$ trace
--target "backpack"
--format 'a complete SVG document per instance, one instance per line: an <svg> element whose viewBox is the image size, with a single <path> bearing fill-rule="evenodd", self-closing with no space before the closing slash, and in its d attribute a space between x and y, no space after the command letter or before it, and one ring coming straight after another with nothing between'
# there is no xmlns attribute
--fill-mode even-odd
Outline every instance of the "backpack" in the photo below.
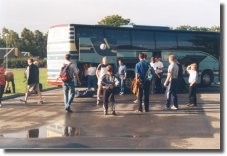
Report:
<svg viewBox="0 0 227 156"><path fill-rule="evenodd" d="M149 67L146 74L145 79L146 80L151 81L153 77L154 71L154 70L149 64Z"/></svg>
<svg viewBox="0 0 227 156"><path fill-rule="evenodd" d="M70 77L69 68L72 63L69 63L71 64L65 65L61 68L61 73L60 71L59 79L60 77L62 81L64 82L68 82L73 79Z"/></svg>

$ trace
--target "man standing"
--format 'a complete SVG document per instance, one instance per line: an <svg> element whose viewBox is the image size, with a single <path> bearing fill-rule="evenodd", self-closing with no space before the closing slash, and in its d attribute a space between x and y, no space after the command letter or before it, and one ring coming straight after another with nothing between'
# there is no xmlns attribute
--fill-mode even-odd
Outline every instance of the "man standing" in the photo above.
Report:
<svg viewBox="0 0 227 156"><path fill-rule="evenodd" d="M65 110L68 112L72 112L71 107L71 105L73 101L75 94L75 83L74 78L76 78L78 83L80 84L80 83L78 75L78 70L76 66L71 62L71 56L70 54L66 54L65 57L65 62L63 67L61 68L67 68L66 71L68 76L68 80L64 82L63 81L64 98ZM70 93L69 95L69 91L70 89Z"/></svg>
<svg viewBox="0 0 227 156"><path fill-rule="evenodd" d="M171 109L176 110L178 109L178 105L177 92L176 94L177 89L177 85L178 71L179 70L178 66L175 61L175 56L173 55L169 55L169 60L170 66L169 64L168 71L166 81L165 80L164 86L167 87L166 91L167 97L167 101L166 105L165 110L169 110L170 109L170 105L173 97L173 99L174 104L171 108Z"/></svg>
<svg viewBox="0 0 227 156"><path fill-rule="evenodd" d="M98 65L96 72L96 76L97 76L98 81L97 85L98 83L97 98L97 105L99 105L101 100L100 99L102 87L101 81L103 76L106 74L106 68L109 64L108 65L108 60L106 56L102 58L102 63Z"/></svg>
<svg viewBox="0 0 227 156"><path fill-rule="evenodd" d="M136 79L140 79L141 80L143 85L139 87L139 91L138 104L138 110L136 111L141 112L143 111L142 104L142 98L144 93L144 102L145 112L149 112L149 95L150 81L146 80L146 76L147 72L149 69L149 61L148 63L145 59L145 57L144 53L140 53L139 56L139 60L141 61L137 63L135 67L135 73Z"/></svg>
<svg viewBox="0 0 227 156"><path fill-rule="evenodd" d="M27 104L28 97L29 95L32 91L36 91L38 96L39 96L39 102L37 103L42 104L43 104L43 102L39 86L39 71L38 67L34 64L34 60L31 58L29 58L28 61L28 66L26 70L26 71L25 75L26 73L27 86L25 95L25 99L20 101L25 102L23 103Z"/></svg>
<svg viewBox="0 0 227 156"><path fill-rule="evenodd" d="M123 62L120 58L118 61L119 66L118 70L118 74L120 79L120 95L123 95L125 91L125 83L124 85L127 74L127 70L126 65L125 66Z"/></svg>

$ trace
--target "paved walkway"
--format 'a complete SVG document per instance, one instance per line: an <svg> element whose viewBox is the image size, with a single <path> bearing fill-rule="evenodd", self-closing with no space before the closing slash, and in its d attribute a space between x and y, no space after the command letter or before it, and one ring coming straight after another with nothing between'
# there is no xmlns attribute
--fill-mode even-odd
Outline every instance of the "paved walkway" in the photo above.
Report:
<svg viewBox="0 0 227 156"><path fill-rule="evenodd" d="M95 98L75 98L73 105L73 113L66 113L64 110L62 89L51 90L43 93L46 103L42 105L36 103L35 97L31 97L30 101L26 105L19 102L19 98L11 99L3 102L3 106L0 110L0 148L91 148L106 148L110 149L119 148L167 149L220 149L220 94L215 93L199 94L198 96L199 106L196 108L189 108L185 105L187 102L187 94L179 94L179 111L162 111L165 101L165 95L151 95L150 106L150 113L135 113L136 105L132 102L135 96L131 95L117 96L116 116L109 115L105 116L103 114L102 106L96 107Z"/></svg>

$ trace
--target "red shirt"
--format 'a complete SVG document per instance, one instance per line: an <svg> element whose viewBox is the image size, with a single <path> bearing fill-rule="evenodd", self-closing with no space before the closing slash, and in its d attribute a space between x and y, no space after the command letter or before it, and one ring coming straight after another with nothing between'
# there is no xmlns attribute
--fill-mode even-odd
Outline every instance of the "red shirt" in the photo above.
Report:
<svg viewBox="0 0 227 156"><path fill-rule="evenodd" d="M5 85L6 82L5 77L5 69L2 67L0 67L0 85Z"/></svg>

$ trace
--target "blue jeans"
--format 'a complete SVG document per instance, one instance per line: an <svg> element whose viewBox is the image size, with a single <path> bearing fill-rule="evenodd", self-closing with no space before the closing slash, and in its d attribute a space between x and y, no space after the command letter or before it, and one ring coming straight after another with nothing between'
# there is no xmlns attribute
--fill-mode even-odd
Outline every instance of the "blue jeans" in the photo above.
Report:
<svg viewBox="0 0 227 156"><path fill-rule="evenodd" d="M167 87L166 92L167 99L166 106L168 109L170 106L172 100L173 102L175 107L178 108L178 104L177 91L177 79L172 79Z"/></svg>
<svg viewBox="0 0 227 156"><path fill-rule="evenodd" d="M142 111L141 112L143 111L142 104L142 99L144 95L144 103L145 111L148 112L149 110L149 99L150 81L145 81L143 85L143 86L144 87L139 89L138 105L138 111Z"/></svg>
<svg viewBox="0 0 227 156"><path fill-rule="evenodd" d="M97 80L96 75L90 76L92 75L88 75L87 83L88 81L87 85L88 83L88 87L89 91L92 87L96 90L94 91L97 91Z"/></svg>
<svg viewBox="0 0 227 156"><path fill-rule="evenodd" d="M74 81L70 81L72 82L66 83L63 84L64 96L64 100L65 108L66 110L70 110L71 105L73 101L75 94L75 88ZM70 89L70 93L69 95L69 91Z"/></svg>
<svg viewBox="0 0 227 156"><path fill-rule="evenodd" d="M125 83L124 85L125 81L124 83L125 80L122 78L125 76L121 75L120 75L119 79L120 77L120 92L123 92L124 94L125 88Z"/></svg>

